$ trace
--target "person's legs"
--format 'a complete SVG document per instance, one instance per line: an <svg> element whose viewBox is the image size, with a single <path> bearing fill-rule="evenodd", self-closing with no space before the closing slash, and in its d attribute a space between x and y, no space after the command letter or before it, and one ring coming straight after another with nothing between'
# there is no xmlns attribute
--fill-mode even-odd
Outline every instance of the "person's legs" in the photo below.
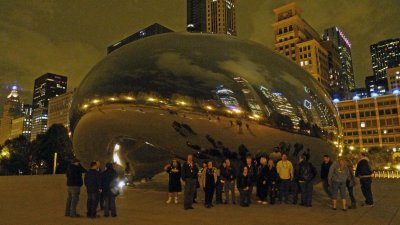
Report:
<svg viewBox="0 0 400 225"><path fill-rule="evenodd" d="M117 216L116 209L116 198L112 193L108 194L110 195L109 198L109 207L111 211L111 215L112 217L116 217Z"/></svg>
<svg viewBox="0 0 400 225"><path fill-rule="evenodd" d="M229 188L231 193L232 203L235 204L236 202L235 193L235 189L234 191L235 187L235 183L234 182L230 182Z"/></svg>
<svg viewBox="0 0 400 225"><path fill-rule="evenodd" d="M347 189L350 197L351 202L351 206L348 208L355 209L356 207L356 200L354 194L354 190L353 186L351 186L347 185Z"/></svg>
<svg viewBox="0 0 400 225"><path fill-rule="evenodd" d="M360 179L361 187L362 191L365 198L366 199L365 202L367 205L372 205L374 204L373 200L372 189L371 191L372 178L362 178Z"/></svg>
<svg viewBox="0 0 400 225"><path fill-rule="evenodd" d="M222 202L222 184L218 183L216 187L216 204L221 204Z"/></svg>
<svg viewBox="0 0 400 225"><path fill-rule="evenodd" d="M249 202L251 202L251 198L253 191L254 184L252 183L250 183L248 193L249 197L250 195Z"/></svg>
<svg viewBox="0 0 400 225"><path fill-rule="evenodd" d="M225 181L224 186L225 200L225 204L228 204L229 202L229 181Z"/></svg>
<svg viewBox="0 0 400 225"><path fill-rule="evenodd" d="M331 195L332 201L332 208L335 209L337 208L337 197L339 186L339 184L335 182L332 182L331 194L333 195Z"/></svg>
<svg viewBox="0 0 400 225"><path fill-rule="evenodd" d="M325 192L328 196L330 199L332 194L329 186L329 183L327 179L324 179L322 180L323 188Z"/></svg>
<svg viewBox="0 0 400 225"><path fill-rule="evenodd" d="M300 189L301 195L301 201L300 205L301 205L305 206L306 204L306 183L304 182L299 182Z"/></svg>
<svg viewBox="0 0 400 225"><path fill-rule="evenodd" d="M310 207L312 206L312 202L313 188L313 184L310 180L310 182L307 182L307 188L305 189L307 189L306 193L307 191L306 196L307 194L306 201L306 205Z"/></svg>
<svg viewBox="0 0 400 225"><path fill-rule="evenodd" d="M65 216L70 216L71 209L72 195L71 190L70 192L70 187L68 187L68 195L66 205L65 212Z"/></svg>
<svg viewBox="0 0 400 225"><path fill-rule="evenodd" d="M282 198L282 202L287 202L288 200L289 190L290 180L282 180L281 193L282 197L280 198Z"/></svg>
<svg viewBox="0 0 400 225"><path fill-rule="evenodd" d="M109 216L110 210L110 195L112 194L107 193L104 197L104 216L107 217Z"/></svg>
<svg viewBox="0 0 400 225"><path fill-rule="evenodd" d="M192 179L187 179L185 183L184 194L184 208L187 209L192 207L193 199L194 195L195 187L193 187L193 182ZM195 186L197 184L195 183L194 183Z"/></svg>

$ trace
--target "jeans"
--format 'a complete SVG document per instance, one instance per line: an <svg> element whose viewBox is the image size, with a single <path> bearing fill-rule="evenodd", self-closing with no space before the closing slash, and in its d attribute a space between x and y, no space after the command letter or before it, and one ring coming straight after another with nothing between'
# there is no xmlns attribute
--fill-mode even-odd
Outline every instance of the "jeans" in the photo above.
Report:
<svg viewBox="0 0 400 225"><path fill-rule="evenodd" d="M80 191L80 187L78 186L68 186L68 194L67 201L66 205L65 216L69 216L73 217L77 216L76 211L76 207L78 203L79 199Z"/></svg>
<svg viewBox="0 0 400 225"><path fill-rule="evenodd" d="M331 188L329 185L328 179L324 179L322 180L323 188L325 192L328 196L330 198L332 197Z"/></svg>
<svg viewBox="0 0 400 225"><path fill-rule="evenodd" d="M350 199L351 199L351 205L354 209L356 206L356 200L354 196L354 190L353 186L348 186L350 185L346 184Z"/></svg>
<svg viewBox="0 0 400 225"><path fill-rule="evenodd" d="M250 192L248 189L247 191L239 189L241 190L239 190L240 194L240 205L243 206L248 206L250 203Z"/></svg>
<svg viewBox="0 0 400 225"><path fill-rule="evenodd" d="M283 203L283 201L288 201L289 191L289 189L291 184L291 180L289 179L282 179L280 185L280 199Z"/></svg>
<svg viewBox="0 0 400 225"><path fill-rule="evenodd" d="M104 194L103 193L104 205L104 216L109 216L110 211L111 213L111 214L114 218L116 215L116 205L115 201L116 199L115 195L111 192L108 193Z"/></svg>
<svg viewBox="0 0 400 225"><path fill-rule="evenodd" d="M102 193L98 193L98 204L101 210L105 209L104 208L105 197L103 193L101 192Z"/></svg>
<svg viewBox="0 0 400 225"><path fill-rule="evenodd" d="M212 203L214 192L215 188L213 184L212 186L207 187L207 185L204 189L205 195L205 205L211 205Z"/></svg>
<svg viewBox="0 0 400 225"><path fill-rule="evenodd" d="M312 205L312 201L313 183L310 181L299 181L299 184L301 192L301 204L305 206L310 206Z"/></svg>
<svg viewBox="0 0 400 225"><path fill-rule="evenodd" d="M184 195L184 209L187 209L192 207L194 195L196 190L197 180L198 179L192 178L188 178L185 180Z"/></svg>
<svg viewBox="0 0 400 225"><path fill-rule="evenodd" d="M232 202L234 205L236 201L235 198L235 182L234 180L232 181L225 181L224 191L225 193L225 202L228 203L229 203L229 192L231 193L232 201Z"/></svg>
<svg viewBox="0 0 400 225"><path fill-rule="evenodd" d="M273 183L269 182L268 185L268 192L270 203L271 204L275 204L275 199L277 195L277 192L278 188L276 183Z"/></svg>
<svg viewBox="0 0 400 225"><path fill-rule="evenodd" d="M98 193L87 193L87 216L92 218L96 217L96 210L98 202Z"/></svg>
<svg viewBox="0 0 400 225"><path fill-rule="evenodd" d="M219 182L216 185L216 204L221 204L222 202L222 196L223 184Z"/></svg>
<svg viewBox="0 0 400 225"><path fill-rule="evenodd" d="M259 182L257 188L258 196L260 201L266 201L267 196L268 192L268 189L267 182L264 180L260 181ZM265 181L265 185L264 183Z"/></svg>
<svg viewBox="0 0 400 225"><path fill-rule="evenodd" d="M371 191L372 178L368 177L370 178L360 178L361 189L364 197L365 197L365 203L369 205L370 205L374 204L373 200L372 189Z"/></svg>

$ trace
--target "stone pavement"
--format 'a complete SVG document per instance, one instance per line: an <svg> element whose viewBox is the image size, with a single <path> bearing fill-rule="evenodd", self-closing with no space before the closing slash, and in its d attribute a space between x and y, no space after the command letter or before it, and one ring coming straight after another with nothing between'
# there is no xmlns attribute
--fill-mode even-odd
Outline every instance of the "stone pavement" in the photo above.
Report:
<svg viewBox="0 0 400 225"><path fill-rule="evenodd" d="M248 225L256 224L281 225L285 224L292 225L331 225L335 224L350 225L400 225L400 180L374 180L373 187L376 203L374 208L360 208L344 212L340 210L334 211L329 208L329 200L323 194L319 185L315 189L315 195L312 209L291 205L262 205L254 204L247 208L243 208L236 205L219 205L211 209L206 209L199 203L194 205L195 210L184 211L182 205L165 205L166 193L161 189L166 189L166 175L155 176L155 181L141 185L137 188L128 188L117 198L118 218L108 218L100 217L96 219L79 218L75 219L64 217L64 208L66 196L65 176L61 175L52 176L43 176L0 177L0 225L44 225L69 224L73 225L84 224L106 224L165 225L170 224L177 225L184 224L215 225L213 224ZM85 189L82 187L78 211L81 215L85 215L85 204L86 198ZM362 198L359 186L355 186L357 199L361 202Z"/></svg>

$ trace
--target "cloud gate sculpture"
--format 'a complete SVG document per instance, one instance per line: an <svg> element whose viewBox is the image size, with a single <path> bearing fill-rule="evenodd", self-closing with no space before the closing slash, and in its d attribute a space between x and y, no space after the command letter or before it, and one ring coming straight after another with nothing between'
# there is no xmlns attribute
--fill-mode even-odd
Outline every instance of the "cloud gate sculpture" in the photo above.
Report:
<svg viewBox="0 0 400 225"><path fill-rule="evenodd" d="M93 68L84 79L75 93L71 109L70 122L75 153L85 163L97 158L104 163L114 161L123 167L129 162L137 178L151 176L161 171L164 164L173 157L184 158L187 153L194 153L199 159L216 159L236 154L239 148L245 148L252 152L269 151L282 140L292 145L296 142L303 143L312 149L315 158L333 148L328 142L333 141L337 134L338 123L335 109L329 99L327 94L316 81L299 66L259 44L225 35L178 33L169 33L146 38L127 45L108 55Z"/></svg>

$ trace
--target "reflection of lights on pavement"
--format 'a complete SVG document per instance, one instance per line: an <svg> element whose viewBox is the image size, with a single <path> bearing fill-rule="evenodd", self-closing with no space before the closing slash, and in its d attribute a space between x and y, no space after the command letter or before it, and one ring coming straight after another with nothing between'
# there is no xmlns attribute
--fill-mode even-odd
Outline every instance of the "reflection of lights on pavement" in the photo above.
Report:
<svg viewBox="0 0 400 225"><path fill-rule="evenodd" d="M113 159L116 164L121 165L121 161L118 153L120 149L120 145L119 144L115 144L113 152Z"/></svg>

